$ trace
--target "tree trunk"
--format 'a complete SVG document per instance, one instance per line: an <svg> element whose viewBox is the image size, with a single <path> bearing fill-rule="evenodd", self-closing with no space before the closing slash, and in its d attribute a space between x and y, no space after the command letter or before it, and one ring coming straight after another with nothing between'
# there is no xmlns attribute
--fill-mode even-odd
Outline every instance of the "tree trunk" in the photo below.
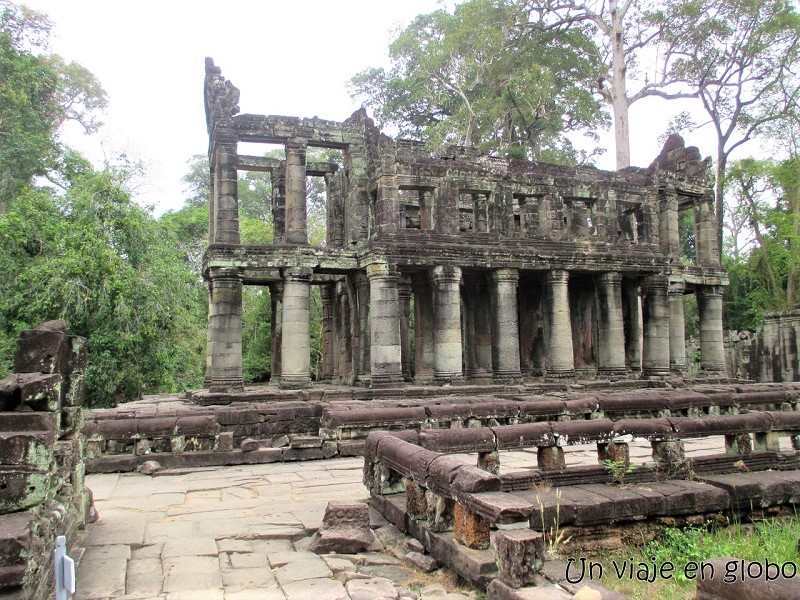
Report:
<svg viewBox="0 0 800 600"><path fill-rule="evenodd" d="M716 168L715 205L715 209L717 221L718 247L720 259L720 264L722 264L723 245L724 202L725 176L728 157L724 150L724 142L720 141L718 145Z"/></svg>
<svg viewBox="0 0 800 600"><path fill-rule="evenodd" d="M625 55L623 31L623 15L620 15L617 4L617 0L610 0L609 6L611 17L611 46L612 56L610 101L612 106L615 134L616 164L618 170L631 166L630 165L629 100L627 96Z"/></svg>

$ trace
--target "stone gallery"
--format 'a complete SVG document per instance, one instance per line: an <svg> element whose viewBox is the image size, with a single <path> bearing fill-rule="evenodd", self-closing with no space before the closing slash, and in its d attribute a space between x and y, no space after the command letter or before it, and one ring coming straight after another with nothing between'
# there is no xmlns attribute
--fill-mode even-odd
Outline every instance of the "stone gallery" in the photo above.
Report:
<svg viewBox="0 0 800 600"><path fill-rule="evenodd" d="M272 304L272 380L287 389L310 386L309 298L311 286L319 286L322 303L322 378L335 383L389 386L408 381L443 384L463 381L511 381L534 377L660 377L685 371L684 294L696 294L699 309L702 370L723 374L722 290L728 279L721 265L708 162L674 135L650 167L613 172L491 157L466 147L453 147L436 156L418 142L394 139L380 132L362 108L344 122L238 113L239 90L207 58L205 96L212 181L209 244L204 270L210 291L205 385L213 391L234 391L242 387L242 285L269 286ZM240 244L237 187L239 170L269 171L272 177L274 238L263 245ZM326 242L320 247L309 246L307 227L307 180L309 176L324 178L327 195ZM285 161L238 153L239 142L283 145ZM308 148L337 149L342 163L307 161ZM680 245L694 247L694 265L680 259ZM682 223L689 222L689 239L681 239Z"/></svg>

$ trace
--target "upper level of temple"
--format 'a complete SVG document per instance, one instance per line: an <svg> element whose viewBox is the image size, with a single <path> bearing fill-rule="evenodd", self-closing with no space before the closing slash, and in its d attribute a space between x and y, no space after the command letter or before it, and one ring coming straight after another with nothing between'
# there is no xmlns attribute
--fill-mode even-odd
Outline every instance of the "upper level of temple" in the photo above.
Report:
<svg viewBox="0 0 800 600"><path fill-rule="evenodd" d="M452 146L442 155L435 155L418 142L392 138L380 132L363 108L341 123L313 118L237 114L239 93L209 58L206 63L205 98L213 186L207 267L223 262L246 268L245 281L269 281L272 269L309 266L320 272L336 273L362 267L378 260L409 269L452 263L461 267L560 268L589 272L666 273L691 283L720 285L726 282L719 260L719 246L708 167L696 147L686 147L679 136L671 136L658 158L647 168L632 167L615 173L585 166L566 166L485 156L472 148ZM269 171L272 176L274 237L263 245L244 247L239 242L236 175L239 170ZM323 177L326 185L326 242L320 249L308 245L306 196L307 176ZM279 144L285 147L285 160L238 154L239 142ZM341 162L315 162L307 159L308 148L338 149ZM681 246L694 248L695 257L681 257ZM683 212L689 212L688 226L678 226ZM692 238L688 244L681 237L681 230Z"/></svg>

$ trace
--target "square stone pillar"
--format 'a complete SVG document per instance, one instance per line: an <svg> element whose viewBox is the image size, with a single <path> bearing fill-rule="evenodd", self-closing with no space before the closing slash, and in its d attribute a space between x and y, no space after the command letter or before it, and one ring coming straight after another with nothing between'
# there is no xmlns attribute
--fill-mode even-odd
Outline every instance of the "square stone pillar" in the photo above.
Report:
<svg viewBox="0 0 800 600"><path fill-rule="evenodd" d="M429 383L433 381L434 375L435 352L434 335L433 294L429 278L424 275L415 275L412 279L414 299L414 313L415 337L414 342L415 356L414 382L419 383Z"/></svg>
<svg viewBox="0 0 800 600"><path fill-rule="evenodd" d="M401 276L398 288L398 292L400 304L400 329L401 351L401 363L403 379L406 381L412 381L411 348L410 328L411 305L411 299L412 289L410 277L406 276Z"/></svg>
<svg viewBox="0 0 800 600"><path fill-rule="evenodd" d="M333 285L320 285L320 291L322 314L322 337L321 342L322 362L321 375L322 379L328 381L332 380L334 373L334 355L336 351L335 339L336 337L336 332L334 320L334 292Z"/></svg>
<svg viewBox="0 0 800 600"><path fill-rule="evenodd" d="M519 279L519 270L509 268L492 271L489 276L491 283L492 358L493 371L495 378L521 378L520 365L520 352L517 299L517 286Z"/></svg>
<svg viewBox="0 0 800 600"><path fill-rule="evenodd" d="M286 167L284 162L280 167L273 168L271 175L272 193L273 233L273 244L283 244L286 242L285 233L286 211Z"/></svg>
<svg viewBox="0 0 800 600"><path fill-rule="evenodd" d="M355 361L356 381L369 385L371 368L370 347L370 308L369 304L370 290L369 281L365 272L355 272L354 279L356 296L357 330L357 347Z"/></svg>
<svg viewBox="0 0 800 600"><path fill-rule="evenodd" d="M702 286L697 288L697 295L699 316L701 367L704 371L725 373L725 360L724 341L722 323L722 288L718 286Z"/></svg>
<svg viewBox="0 0 800 600"><path fill-rule="evenodd" d="M685 284L682 282L670 282L668 289L669 320L670 371L679 374L685 372L687 366L686 359L685 327L684 310L684 298Z"/></svg>
<svg viewBox="0 0 800 600"><path fill-rule="evenodd" d="M626 371L625 337L622 304L621 275L609 272L600 275L597 290L599 303L598 320L598 371L600 375L613 376L624 375Z"/></svg>
<svg viewBox="0 0 800 600"><path fill-rule="evenodd" d="M651 276L646 279L643 286L644 298L644 332L642 364L643 375L653 377L669 376L670 368L669 321L669 310L667 294L667 282L664 276Z"/></svg>
<svg viewBox="0 0 800 600"><path fill-rule="evenodd" d="M290 138L285 145L286 159L285 163L286 167L285 192L286 203L285 216L285 242L292 244L308 244L306 194L306 140L299 138Z"/></svg>
<svg viewBox="0 0 800 600"><path fill-rule="evenodd" d="M283 298L283 282L277 282L269 285L271 305L271 372L270 383L276 385L280 382L281 368L282 326Z"/></svg>
<svg viewBox="0 0 800 600"><path fill-rule="evenodd" d="M204 385L213 391L241 391L243 387L242 366L242 281L238 270L234 268L212 268L210 272L210 286L205 380Z"/></svg>
<svg viewBox="0 0 800 600"><path fill-rule="evenodd" d="M708 196L698 201L695 207L696 251L698 264L702 266L720 267L719 241L718 236L717 219L714 210L714 199L709 192Z"/></svg>
<svg viewBox="0 0 800 600"><path fill-rule="evenodd" d="M352 383L353 373L353 320L354 322L350 287L346 279L336 283L337 320L336 318L337 334L337 365L335 375L340 382Z"/></svg>
<svg viewBox="0 0 800 600"><path fill-rule="evenodd" d="M235 139L224 143L218 142L211 159L215 176L213 190L215 196L212 208L214 209L212 217L214 226L211 232L214 236L210 243L240 244L238 212L238 189L237 148Z"/></svg>
<svg viewBox="0 0 800 600"><path fill-rule="evenodd" d="M453 266L436 266L431 273L434 302L434 375L437 382L446 383L463 378L462 365L461 312L460 290L461 268Z"/></svg>
<svg viewBox="0 0 800 600"><path fill-rule="evenodd" d="M471 276L465 276L465 287L463 296L464 312L464 322L466 375L470 378L489 378L492 374L492 337L488 288L483 275Z"/></svg>
<svg viewBox="0 0 800 600"><path fill-rule="evenodd" d="M366 272L369 280L370 300L370 342L371 384L374 388L398 383L402 381L400 321L400 304L398 290L398 275L396 271L391 271L387 263L375 263L367 265Z"/></svg>
<svg viewBox="0 0 800 600"><path fill-rule="evenodd" d="M662 251L672 255L678 254L680 250L678 200L674 186L669 185L664 188L659 199L659 240Z"/></svg>
<svg viewBox="0 0 800 600"><path fill-rule="evenodd" d="M307 387L311 386L310 365L309 306L311 270L304 268L292 268L284 271L283 311L282 318L281 377L280 384L281 388L292 389Z"/></svg>
<svg viewBox="0 0 800 600"><path fill-rule="evenodd" d="M635 373L641 371L642 325L641 298L640 300L641 289L637 282L624 282L622 287L624 302L623 301L625 342L625 357L628 370Z"/></svg>
<svg viewBox="0 0 800 600"><path fill-rule="evenodd" d="M547 328L545 336L546 342L547 376L554 377L574 377L574 357L572 339L572 331L568 290L569 273L564 270L551 270L547 275L548 296L549 304L547 308Z"/></svg>

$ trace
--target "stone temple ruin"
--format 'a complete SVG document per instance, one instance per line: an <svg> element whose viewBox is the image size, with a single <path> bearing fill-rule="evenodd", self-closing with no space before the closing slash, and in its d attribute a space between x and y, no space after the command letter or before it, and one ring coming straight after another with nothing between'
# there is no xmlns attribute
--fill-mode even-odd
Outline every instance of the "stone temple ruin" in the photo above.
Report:
<svg viewBox="0 0 800 600"><path fill-rule="evenodd" d="M712 192L707 177L708 162L674 135L650 167L607 172L588 167L568 167L485 156L470 148L450 147L444 156L434 156L418 142L393 139L381 133L362 109L343 122L238 113L239 92L207 58L205 97L212 179L209 244L204 267L210 290L207 348L206 386L215 392L242 390L242 285L269 285L272 302L272 379L286 389L310 386L309 297L311 285L319 286L323 309L322 378L333 383L389 387L406 382L447 384L459 382L520 381L530 377L649 378L680 374L686 369L683 295L695 293L699 304L702 370L719 375L725 371L722 323L722 290L729 280L720 265ZM236 174L242 169L272 172L274 240L261 246L240 244ZM326 242L321 248L308 245L306 176L324 177L327 194ZM680 258L679 214L685 210L694 214L696 265L684 265ZM240 142L279 144L285 147L285 161L242 155L236 149ZM308 148L340 149L343 164L310 162L306 158Z"/></svg>

